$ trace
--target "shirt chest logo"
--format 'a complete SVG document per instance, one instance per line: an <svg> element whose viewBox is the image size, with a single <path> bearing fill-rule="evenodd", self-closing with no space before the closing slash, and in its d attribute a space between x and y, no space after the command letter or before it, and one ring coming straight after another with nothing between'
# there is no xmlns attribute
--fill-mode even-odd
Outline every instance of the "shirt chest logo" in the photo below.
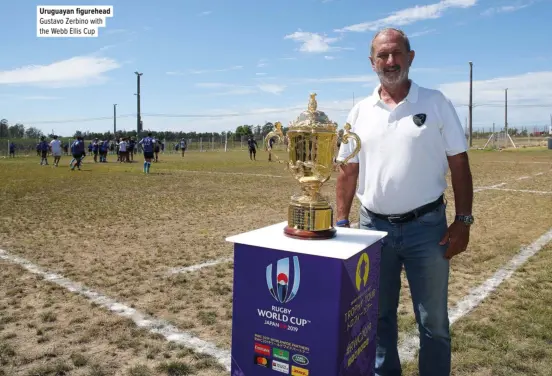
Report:
<svg viewBox="0 0 552 376"><path fill-rule="evenodd" d="M425 123L427 116L426 114L421 113L413 116L413 122L419 127L423 125Z"/></svg>

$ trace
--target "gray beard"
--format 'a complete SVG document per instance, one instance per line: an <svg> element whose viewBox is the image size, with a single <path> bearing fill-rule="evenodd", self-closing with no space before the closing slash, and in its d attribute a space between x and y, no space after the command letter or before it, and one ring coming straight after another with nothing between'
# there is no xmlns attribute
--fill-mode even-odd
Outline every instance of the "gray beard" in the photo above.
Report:
<svg viewBox="0 0 552 376"><path fill-rule="evenodd" d="M380 81L383 86L392 88L397 87L404 83L408 81L409 70L408 66L405 70L401 68L399 76L393 79L389 79L385 74L386 73L382 70L377 72L378 78L379 76Z"/></svg>

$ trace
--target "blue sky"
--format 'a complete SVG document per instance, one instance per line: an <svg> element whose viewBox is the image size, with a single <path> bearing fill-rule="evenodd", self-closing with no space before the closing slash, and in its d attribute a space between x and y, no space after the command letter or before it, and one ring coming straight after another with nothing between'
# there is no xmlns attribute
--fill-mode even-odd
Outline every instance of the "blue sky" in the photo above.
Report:
<svg viewBox="0 0 552 376"><path fill-rule="evenodd" d="M401 0L385 2L361 0L286 0L275 2L252 0L202 0L116 1L106 2L80 1L78 5L114 5L114 13L96 38L36 38L36 5L77 5L70 1L36 2L26 0L6 2L3 6L3 32L0 37L3 53L0 62L0 117L59 134L71 135L77 130L112 131L113 104L117 102L117 129L136 129L136 70L141 71L141 104L144 128L153 130L214 131L234 130L239 125L279 121L286 124L306 108L310 91L317 91L319 107L342 126L353 103L370 94L378 81L368 61L370 41L376 29L386 26L400 27L409 35L416 55L410 75L419 85L440 89L452 99L463 124L467 115L469 68L468 61L474 61L474 127L504 125L504 89L508 88L510 127L549 125L552 111L552 50L550 24L552 0ZM217 115L216 119L189 115ZM106 118L89 122L78 119Z"/></svg>

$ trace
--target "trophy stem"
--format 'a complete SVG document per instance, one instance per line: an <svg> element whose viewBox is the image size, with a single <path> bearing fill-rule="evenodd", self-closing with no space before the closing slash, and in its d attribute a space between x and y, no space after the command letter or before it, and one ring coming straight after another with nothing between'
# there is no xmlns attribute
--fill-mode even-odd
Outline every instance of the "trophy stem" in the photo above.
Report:
<svg viewBox="0 0 552 376"><path fill-rule="evenodd" d="M314 197L308 194L293 198L288 210L288 224L284 230L284 234L289 237L300 239L313 239L311 240L333 238L336 234L336 230L333 226L333 210L327 201L323 199L316 190L304 190L305 193L312 193Z"/></svg>
<svg viewBox="0 0 552 376"><path fill-rule="evenodd" d="M301 187L304 194L306 196L310 199L311 202L318 202L325 201L322 197L320 193L321 186L321 182L317 180L313 180L306 183L301 184Z"/></svg>

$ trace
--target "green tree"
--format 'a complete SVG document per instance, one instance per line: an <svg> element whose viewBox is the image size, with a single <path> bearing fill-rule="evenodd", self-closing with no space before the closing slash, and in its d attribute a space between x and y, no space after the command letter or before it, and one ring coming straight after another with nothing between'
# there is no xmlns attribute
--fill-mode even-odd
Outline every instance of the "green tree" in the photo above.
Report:
<svg viewBox="0 0 552 376"><path fill-rule="evenodd" d="M39 137L43 136L43 132L38 129L34 127L30 127L25 130L25 134L27 138L36 139L41 138Z"/></svg>
<svg viewBox="0 0 552 376"><path fill-rule="evenodd" d="M1 120L0 121L0 138L7 137L8 137L9 133L8 132L8 121L7 119L3 119Z"/></svg>
<svg viewBox="0 0 552 376"><path fill-rule="evenodd" d="M23 124L19 123L9 127L8 129L9 137L12 138L23 138L25 134L25 128Z"/></svg>

